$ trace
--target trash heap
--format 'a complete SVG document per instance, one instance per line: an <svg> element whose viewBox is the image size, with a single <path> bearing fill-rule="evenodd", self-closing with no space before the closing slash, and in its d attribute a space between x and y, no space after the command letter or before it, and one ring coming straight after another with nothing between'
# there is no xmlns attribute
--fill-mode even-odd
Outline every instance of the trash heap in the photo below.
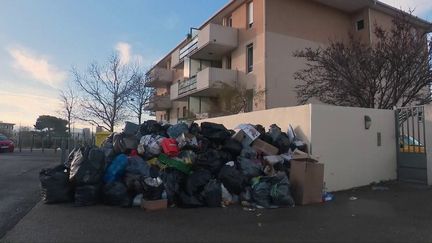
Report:
<svg viewBox="0 0 432 243"><path fill-rule="evenodd" d="M204 122L200 126L195 123L189 124L163 125L150 119L140 126L128 122L122 133L113 133L103 143L101 148L84 147L73 150L65 163L54 168L42 170L40 174L43 202L50 203L74 202L78 206L87 206L99 203L120 207L140 206L149 210L153 210L176 206L185 208L206 207L223 207L234 204L240 204L244 207L271 208L294 206L295 202L291 193L290 176L291 161L294 159L315 162L307 153L307 145L298 139L291 126L286 134L276 125L272 125L267 132L262 125L241 124L234 130L229 130L220 124ZM317 189L320 197L322 192L322 187Z"/></svg>

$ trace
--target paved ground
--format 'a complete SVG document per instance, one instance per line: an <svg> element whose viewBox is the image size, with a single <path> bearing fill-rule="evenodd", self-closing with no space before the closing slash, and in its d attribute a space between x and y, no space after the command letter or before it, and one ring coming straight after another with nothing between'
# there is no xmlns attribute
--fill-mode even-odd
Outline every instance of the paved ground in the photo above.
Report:
<svg viewBox="0 0 432 243"><path fill-rule="evenodd" d="M39 203L10 231L2 238L0 242L165 242L194 242L198 241L217 242L300 242L305 241L326 242L345 242L349 241L362 242L432 242L431 214L432 190L425 187L392 183L387 191L374 191L369 187L337 193L334 201L324 204L310 206L271 210L246 211L239 207L211 209L172 209L156 212L146 212L138 208L125 209L113 207L101 206L82 208L76 208L69 204L59 205L46 205ZM44 159L31 157L27 154L7 155L1 154L0 184L1 208L0 222L3 230L9 228L38 200L38 186L37 175L40 168L55 163ZM349 200L354 195L358 200Z"/></svg>
<svg viewBox="0 0 432 243"><path fill-rule="evenodd" d="M334 201L326 204L275 210L261 210L253 212L244 211L241 207L234 207L215 209L172 209L156 212L145 212L138 208L126 209L102 206L83 208L76 208L71 205L49 205L39 204L11 231L1 241L6 242L147 242L195 242L199 241L216 242L300 242L304 241L329 242L432 242L431 205L432 191L428 188L409 185L393 184L388 191L374 191L369 187L353 191L337 193ZM350 200L351 195L359 198L354 201Z"/></svg>
<svg viewBox="0 0 432 243"><path fill-rule="evenodd" d="M46 151L43 153L40 151L35 151L31 154L29 150L23 150L23 152L7 153L0 153L0 235L0 239L9 230L26 214L36 205L39 200L39 184L38 175L41 168L50 167L54 164L59 162L59 154L55 154L51 151Z"/></svg>

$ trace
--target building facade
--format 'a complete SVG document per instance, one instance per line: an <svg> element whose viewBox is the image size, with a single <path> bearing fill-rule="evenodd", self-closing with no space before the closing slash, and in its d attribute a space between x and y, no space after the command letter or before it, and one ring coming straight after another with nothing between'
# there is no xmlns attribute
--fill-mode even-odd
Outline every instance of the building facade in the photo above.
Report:
<svg viewBox="0 0 432 243"><path fill-rule="evenodd" d="M11 123L7 123L0 121L0 134L3 134L7 136L12 136L13 132L13 129L15 124Z"/></svg>
<svg viewBox="0 0 432 243"><path fill-rule="evenodd" d="M232 0L199 28L192 28L187 38L183 41L154 66L149 72L147 85L154 88L156 92L145 109L155 112L157 120L175 123L182 119L215 117L223 114L233 106L225 97L228 85L238 91L244 103L244 112L298 105L295 88L300 83L294 79L294 73L305 67L305 61L293 56L294 52L309 47L316 47L328 44L332 40L348 40L350 34L366 43L373 43L375 39L373 33L375 24L391 27L393 17L398 13L397 9L375 0L362 0L350 1L327 0ZM415 24L428 28L429 22L413 17Z"/></svg>

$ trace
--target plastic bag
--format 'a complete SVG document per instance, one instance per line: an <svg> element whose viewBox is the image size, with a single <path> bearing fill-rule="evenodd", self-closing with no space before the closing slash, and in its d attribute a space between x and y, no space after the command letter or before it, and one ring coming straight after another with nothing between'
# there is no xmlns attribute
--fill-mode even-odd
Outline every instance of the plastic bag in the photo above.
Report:
<svg viewBox="0 0 432 243"><path fill-rule="evenodd" d="M236 166L235 166L234 162L230 162L223 166L219 174L219 179L224 185L228 190L230 193L239 195L243 190L246 183L244 182L246 181L244 176L241 171L237 170Z"/></svg>
<svg viewBox="0 0 432 243"><path fill-rule="evenodd" d="M97 184L101 183L104 172L105 163L104 152L101 150L87 147L79 150L74 154L78 157L72 161L71 168L71 172L70 178L72 182L76 185L90 185ZM72 174L72 170L73 168L74 174Z"/></svg>
<svg viewBox="0 0 432 243"><path fill-rule="evenodd" d="M247 179L251 179L251 178L263 175L263 168L260 162L256 160L253 160L242 157L239 157L238 160L241 170L243 174Z"/></svg>
<svg viewBox="0 0 432 243"><path fill-rule="evenodd" d="M261 177L255 177L257 178L253 178L252 191L252 198L253 200L256 204L265 208L270 208L271 204L271 198L270 194L271 190L271 184L269 183L267 178Z"/></svg>
<svg viewBox="0 0 432 243"><path fill-rule="evenodd" d="M248 159L257 159L258 155L257 151L253 148L249 146L245 146L242 150L240 156L241 157Z"/></svg>
<svg viewBox="0 0 432 243"><path fill-rule="evenodd" d="M47 204L59 203L68 202L72 200L71 187L69 183L69 173L67 168L62 165L60 165L50 169L44 169L40 171L39 176L41 187L41 192L42 200Z"/></svg>
<svg viewBox="0 0 432 243"><path fill-rule="evenodd" d="M242 143L234 139L230 139L226 141L221 149L231 154L234 158L240 155L243 148Z"/></svg>
<svg viewBox="0 0 432 243"><path fill-rule="evenodd" d="M162 171L161 177L163 181L165 190L167 194L168 203L171 205L177 203L179 199L179 196L181 192L182 185L184 185L186 178L185 174L175 169L171 168L167 168L163 173Z"/></svg>
<svg viewBox="0 0 432 243"><path fill-rule="evenodd" d="M207 170L203 169L199 169L192 173L187 179L186 184L186 189L185 187L186 192L190 195L199 195L203 190L206 184L210 181L211 177L211 173Z"/></svg>
<svg viewBox="0 0 432 243"><path fill-rule="evenodd" d="M194 135L190 134L187 134L183 133L183 134L179 136L176 140L179 148L185 150L183 149L195 150L195 152L198 148L198 143L197 139Z"/></svg>
<svg viewBox="0 0 432 243"><path fill-rule="evenodd" d="M128 162L126 168L126 173L135 174L145 176L150 176L150 167L141 157L137 156L132 156L128 158Z"/></svg>
<svg viewBox="0 0 432 243"><path fill-rule="evenodd" d="M160 144L163 138L163 137L156 135L146 135L142 137L140 141L140 144L144 145L144 148L145 152L151 156L156 156L160 154L161 152L161 148Z"/></svg>
<svg viewBox="0 0 432 243"><path fill-rule="evenodd" d="M273 145L277 147L279 149L279 153L286 153L289 151L291 143L289 138L286 133L280 133L280 134L273 143Z"/></svg>
<svg viewBox="0 0 432 243"><path fill-rule="evenodd" d="M103 200L105 204L115 206L129 207L131 205L131 201L128 194L126 186L123 183L119 182L113 182L105 185L103 189Z"/></svg>
<svg viewBox="0 0 432 243"><path fill-rule="evenodd" d="M188 133L189 132L189 128L187 124L185 123L180 123L173 125L168 128L167 133L168 134L170 138L172 138L176 139L184 133Z"/></svg>
<svg viewBox="0 0 432 243"><path fill-rule="evenodd" d="M105 183L108 183L113 182L118 180L124 175L126 167L128 164L128 158L125 154L120 154L114 159L108 167L105 173L104 179Z"/></svg>
<svg viewBox="0 0 432 243"><path fill-rule="evenodd" d="M202 124L201 122L201 127L202 135L209 139L210 140L215 143L221 144L231 136L231 133L221 124L212 123L208 122L203 122Z"/></svg>
<svg viewBox="0 0 432 243"><path fill-rule="evenodd" d="M146 135L154 135L158 134L163 130L161 124L154 120L147 120L141 125L140 130L141 135L145 136Z"/></svg>
<svg viewBox="0 0 432 243"><path fill-rule="evenodd" d="M206 151L206 152L198 154L197 157L196 161L194 165L195 168L203 168L210 171L212 173L216 175L217 175L224 164L225 163L229 161L223 161L221 157L221 151L219 151L212 149L210 149Z"/></svg>
<svg viewBox="0 0 432 243"><path fill-rule="evenodd" d="M100 200L100 185L98 184L96 185L91 185L79 186L75 188L75 206L89 206L97 204Z"/></svg>
<svg viewBox="0 0 432 243"><path fill-rule="evenodd" d="M203 192L202 193L202 197L204 198L205 202L208 207L220 207L222 202L222 196L221 183L214 179L210 180L204 188Z"/></svg>
<svg viewBox="0 0 432 243"><path fill-rule="evenodd" d="M272 183L270 195L272 200L272 203L279 206L294 206L295 204L290 191L290 186L289 181L286 175L279 175L273 178L272 179Z"/></svg>

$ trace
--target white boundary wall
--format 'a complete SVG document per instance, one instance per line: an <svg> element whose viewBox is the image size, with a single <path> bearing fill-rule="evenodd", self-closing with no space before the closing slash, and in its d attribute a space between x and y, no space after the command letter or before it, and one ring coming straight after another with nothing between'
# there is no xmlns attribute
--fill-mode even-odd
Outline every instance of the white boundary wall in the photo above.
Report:
<svg viewBox="0 0 432 243"><path fill-rule="evenodd" d="M279 108L197 121L199 123L206 121L224 124L227 128L232 129L241 123L262 124L267 130L271 124L276 124L286 131L290 123L301 139L308 144L313 155L319 157L320 161L325 164L325 181L327 189L333 191L343 190L365 185L383 180L392 180L397 178L395 119L394 110L383 110L321 105L306 105L295 107ZM372 119L372 125L369 130L365 130L364 121L365 114ZM381 132L381 146L377 145L377 132Z"/></svg>

